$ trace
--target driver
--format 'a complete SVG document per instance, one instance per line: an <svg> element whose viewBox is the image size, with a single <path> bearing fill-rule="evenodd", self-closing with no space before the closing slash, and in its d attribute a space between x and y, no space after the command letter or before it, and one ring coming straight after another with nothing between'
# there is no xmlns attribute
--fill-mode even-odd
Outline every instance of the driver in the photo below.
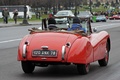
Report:
<svg viewBox="0 0 120 80"><path fill-rule="evenodd" d="M58 27L56 27L56 22L53 16L50 16L48 20L48 29L50 30L52 30Z"/></svg>
<svg viewBox="0 0 120 80"><path fill-rule="evenodd" d="M82 25L80 23L80 19L78 17L74 17L73 19L73 23L71 28L68 28L68 31L77 30L84 30L82 31L86 32L85 28L82 28Z"/></svg>

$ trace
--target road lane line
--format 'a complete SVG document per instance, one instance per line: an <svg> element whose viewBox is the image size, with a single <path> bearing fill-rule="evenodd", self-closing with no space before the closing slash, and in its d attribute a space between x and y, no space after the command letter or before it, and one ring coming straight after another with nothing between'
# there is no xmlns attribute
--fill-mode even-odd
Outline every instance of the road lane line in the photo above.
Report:
<svg viewBox="0 0 120 80"><path fill-rule="evenodd" d="M98 28L105 27L109 27L115 25L118 25L116 24L110 24L106 25L103 25L93 26ZM117 27L118 26L116 26L116 27Z"/></svg>
<svg viewBox="0 0 120 80"><path fill-rule="evenodd" d="M103 27L115 25L117 24L110 24L108 25L104 25L100 26L102 25L98 26L96 27Z"/></svg>
<svg viewBox="0 0 120 80"><path fill-rule="evenodd" d="M0 43L6 43L10 42L17 41L21 40L23 38L18 38L20 39L15 39L3 41L0 41Z"/></svg>

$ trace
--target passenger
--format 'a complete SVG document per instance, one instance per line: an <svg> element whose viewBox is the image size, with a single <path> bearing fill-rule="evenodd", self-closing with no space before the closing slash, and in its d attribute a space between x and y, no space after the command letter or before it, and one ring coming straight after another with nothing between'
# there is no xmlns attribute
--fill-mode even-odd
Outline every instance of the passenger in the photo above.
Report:
<svg viewBox="0 0 120 80"><path fill-rule="evenodd" d="M84 30L82 31L86 32L85 28L82 28L82 25L80 23L80 19L78 17L74 17L76 18L73 18L73 23L71 28L68 28L68 31L77 30Z"/></svg>

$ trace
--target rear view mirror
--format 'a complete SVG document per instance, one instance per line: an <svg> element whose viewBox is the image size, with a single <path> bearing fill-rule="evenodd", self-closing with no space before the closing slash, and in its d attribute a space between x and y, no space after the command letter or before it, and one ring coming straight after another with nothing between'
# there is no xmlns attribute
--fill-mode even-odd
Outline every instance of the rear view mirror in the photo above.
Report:
<svg viewBox="0 0 120 80"><path fill-rule="evenodd" d="M70 28L70 24L68 23L65 24L69 27L67 28Z"/></svg>
<svg viewBox="0 0 120 80"><path fill-rule="evenodd" d="M93 28L93 32L97 32L97 28Z"/></svg>
<svg viewBox="0 0 120 80"><path fill-rule="evenodd" d="M69 23L66 23L67 26L69 26Z"/></svg>

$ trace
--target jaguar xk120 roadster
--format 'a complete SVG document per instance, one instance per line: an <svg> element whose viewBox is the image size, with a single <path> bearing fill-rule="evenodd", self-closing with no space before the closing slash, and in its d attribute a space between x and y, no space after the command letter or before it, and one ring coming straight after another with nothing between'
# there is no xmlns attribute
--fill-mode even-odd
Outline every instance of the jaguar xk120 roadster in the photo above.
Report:
<svg viewBox="0 0 120 80"><path fill-rule="evenodd" d="M95 30L93 31L90 24L90 20L88 19L89 20L84 20L83 23L81 22L82 27L83 27L87 30L86 34L85 32L81 30L67 31L66 29L64 30L59 27L59 25L54 28L56 29L50 29L52 30L46 29L41 30L37 28L33 28L29 30L30 32L30 34L26 35L21 41L18 48L18 61L21 61L21 65L24 72L27 73L32 73L34 70L36 65L37 66L42 67L46 67L49 65L63 65L67 64L68 65L73 64L77 66L77 69L80 74L86 74L89 72L90 64L91 63L97 61L99 61L98 62L100 66L107 66L109 58L110 46L111 46L110 41L110 36L106 31L94 32Z"/></svg>

